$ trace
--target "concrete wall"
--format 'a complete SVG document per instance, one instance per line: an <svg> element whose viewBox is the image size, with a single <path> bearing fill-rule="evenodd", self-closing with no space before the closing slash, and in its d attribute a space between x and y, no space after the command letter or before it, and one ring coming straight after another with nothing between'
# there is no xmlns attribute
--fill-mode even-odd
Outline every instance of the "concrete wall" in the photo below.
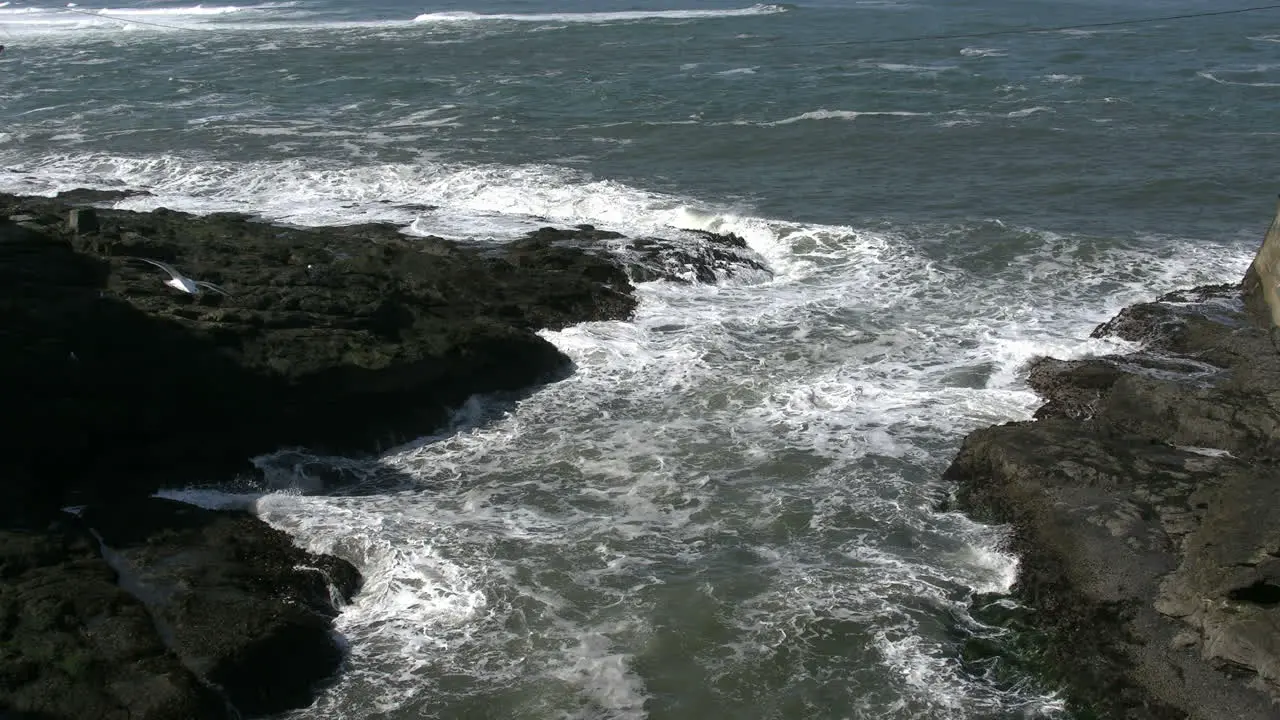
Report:
<svg viewBox="0 0 1280 720"><path fill-rule="evenodd" d="M1278 201L1276 215L1255 258L1244 279L1243 290L1247 306L1261 319L1269 318L1272 327L1280 327L1280 201Z"/></svg>

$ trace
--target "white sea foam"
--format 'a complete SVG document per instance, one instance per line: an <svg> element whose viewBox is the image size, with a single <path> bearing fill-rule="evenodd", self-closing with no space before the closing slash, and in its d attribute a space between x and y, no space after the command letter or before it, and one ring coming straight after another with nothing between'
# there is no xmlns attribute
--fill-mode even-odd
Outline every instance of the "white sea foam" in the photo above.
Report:
<svg viewBox="0 0 1280 720"><path fill-rule="evenodd" d="M877 63L873 66L890 72L901 73L910 73L931 74L939 72L957 69L958 66L952 65L922 65L903 63Z"/></svg>
<svg viewBox="0 0 1280 720"><path fill-rule="evenodd" d="M71 7L0 7L0 21L7 33L27 39L38 39L43 35L54 35L62 39L68 32L93 31L160 32L203 28L232 30L236 28L253 27L254 21L275 18L280 12L294 7L296 3L282 2L238 6L232 5L207 6L199 5L172 7L113 8ZM234 23L219 23L220 20L234 20Z"/></svg>
<svg viewBox="0 0 1280 720"><path fill-rule="evenodd" d="M758 124L769 125L785 125L803 121L820 120L855 120L861 117L885 116L890 117L913 117L926 115L930 113L903 111L864 111L819 109L779 120Z"/></svg>
<svg viewBox="0 0 1280 720"><path fill-rule="evenodd" d="M499 24L556 23L559 28L578 23L605 24L609 23L672 20L682 21L771 15L788 12L783 5L759 4L747 7L715 10L698 9L544 13L500 13L490 14L462 11L423 13L411 19L347 20L324 17L296 2L237 5L162 7L61 7L41 8L0 6L0 18L4 18L6 31L23 36L55 34L63 41L68 33L85 31L145 33L195 29L221 33L312 30L345 31L426 28L438 26L443 28Z"/></svg>
<svg viewBox="0 0 1280 720"><path fill-rule="evenodd" d="M775 243L810 261L810 270L764 288L733 286L718 289L711 303L704 289L646 285L639 315L630 323L595 323L547 334L580 368L575 376L530 399L495 423L387 459L434 488L452 481L478 537L507 537L523 548L511 557L536 557L559 542L562 548L599 546L626 564L605 563L574 581L585 590L621 576L646 588L647 567L679 557L704 568L729 536L771 537L798 507L813 507L794 541L753 547L770 580L760 592L725 603L736 649L731 659L702 657L718 675L769 661L784 646L803 657L805 643L852 619L873 629L874 656L897 673L899 693L931 708L932 717L958 717L977 706L992 710L1026 702L1046 712L1061 706L1054 696L1012 696L975 688L945 648L902 603L919 601L964 617L964 587L986 592L1008 590L1016 571L1016 561L999 551L1000 533L956 515L935 516L923 508L917 482L881 467L859 470L858 463L886 456L931 465L927 445L943 426L950 432L1031 412L1036 401L1017 385L1016 367L1046 351L1062 356L1117 348L1082 338L1109 308L1090 308L1080 302L1112 267L1128 268L1123 253L1082 263L1042 263L1064 250L1052 235L1007 277L1034 275L1034 286L1010 295L1011 284L934 266L892 237L836 228L812 228L775 236ZM605 619L573 631L596 640L571 642L565 655L546 659L555 678L580 678L582 691L613 708L630 708L644 696L644 681L634 675L625 628L593 637ZM1115 302L1177 283L1193 262L1204 276L1228 270L1203 249L1198 256L1154 262ZM997 367L983 386L947 389L948 372L993 358ZM571 607L562 594L527 585L561 620ZM788 453L812 472L779 474L769 460ZM897 522L915 539L916 551L883 543ZM513 455L533 460L535 470L522 482L503 464ZM864 344L866 318L883 317L883 343ZM961 296L974 323L950 328ZM848 567L822 549L840 536ZM732 479L750 468L750 492L734 492ZM498 573L518 585L515 566ZM910 316L913 328L891 328ZM643 588L624 595L643 599Z"/></svg>
<svg viewBox="0 0 1280 720"><path fill-rule="evenodd" d="M1027 117L1031 115L1039 113L1054 112L1052 108L1044 106L1036 106L1008 112L1006 117L1017 118Z"/></svg>
<svg viewBox="0 0 1280 720"><path fill-rule="evenodd" d="M1208 71L1199 71L1196 75L1219 84L1226 85L1269 88L1280 87L1280 82L1257 81L1251 82L1223 79L1213 73Z"/></svg>
<svg viewBox="0 0 1280 720"><path fill-rule="evenodd" d="M426 162L421 164L318 168L313 160L240 164L202 163L169 156L130 158L105 155L41 157L30 165L39 168L39 177L29 181L23 171L0 175L0 187L13 192L50 195L76 187L135 187L153 194L125 199L116 206L127 209L175 208L193 212L235 211L255 213L265 218L301 225L342 224L356 220L404 223L413 233L477 239L506 238L549 223L593 223L639 234L668 232L673 228L702 229L737 233L757 244L754 249L785 264L786 258L772 254L773 232L765 223L733 213L718 212L675 196L644 191L563 168L544 166L461 165ZM425 213L420 206L437 206L439 210Z"/></svg>
<svg viewBox="0 0 1280 720"><path fill-rule="evenodd" d="M967 57L976 57L980 58L987 57L1003 57L1007 55L1005 51L993 48L971 47L967 47L960 50L961 55Z"/></svg>
<svg viewBox="0 0 1280 720"><path fill-rule="evenodd" d="M245 7L235 6L210 6L196 5L188 7L156 8L107 8L97 9L77 8L84 12L90 12L105 16L115 15L122 16L155 17L175 17L223 15L261 9L272 9L280 7L279 5L261 5Z"/></svg>
<svg viewBox="0 0 1280 720"><path fill-rule="evenodd" d="M1118 35L1132 34L1134 30L1127 28L1066 28L1055 32L1069 37L1078 38L1089 38L1097 35L1120 34Z"/></svg>
<svg viewBox="0 0 1280 720"><path fill-rule="evenodd" d="M9 2L0 6L0 16L7 23L13 22L19 25L27 19L50 20L56 19L71 22L82 22L95 16L106 18L113 16L124 16L141 18L170 19L211 17L238 14L252 14L293 7L294 3L267 3L239 6L208 6L202 5L156 8L136 8L120 7L116 8L66 7L9 7Z"/></svg>

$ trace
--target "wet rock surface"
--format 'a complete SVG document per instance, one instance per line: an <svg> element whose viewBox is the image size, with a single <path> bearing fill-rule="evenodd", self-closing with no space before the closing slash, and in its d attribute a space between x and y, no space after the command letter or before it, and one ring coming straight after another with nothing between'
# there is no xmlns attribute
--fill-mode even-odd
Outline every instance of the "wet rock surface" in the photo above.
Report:
<svg viewBox="0 0 1280 720"><path fill-rule="evenodd" d="M351 455L374 452L434 431L473 393L519 393L572 372L571 362L537 332L588 321L628 319L635 308L632 278L712 283L741 271L766 271L738 237L686 232L679 241L634 240L588 227L542 230L504 244L470 244L406 236L386 225L304 229L271 225L230 213L199 217L163 210L137 214L103 207L131 192L70 191L55 199L0 196L0 369L8 415L22 420L0 439L0 717L140 719L254 717L308 704L319 686L339 672L343 656L331 621L361 583L357 569L337 558L304 553L286 537L245 512L213 511L150 496L161 488L242 479L249 488L257 481L251 457L285 448ZM165 284L169 275L140 257L169 264L199 289L194 295Z"/></svg>
<svg viewBox="0 0 1280 720"><path fill-rule="evenodd" d="M982 518L1012 525L1012 548L1023 560L1015 592L1049 631L1047 657L1082 717L1274 719L1280 711L1280 506L1280 359L1267 318L1252 310L1241 286L1227 285L1184 291L1128 308L1094 332L1143 343L1135 354L1066 361L1044 358L1032 364L1028 383L1047 400L1034 419L972 432L948 471L960 507Z"/></svg>

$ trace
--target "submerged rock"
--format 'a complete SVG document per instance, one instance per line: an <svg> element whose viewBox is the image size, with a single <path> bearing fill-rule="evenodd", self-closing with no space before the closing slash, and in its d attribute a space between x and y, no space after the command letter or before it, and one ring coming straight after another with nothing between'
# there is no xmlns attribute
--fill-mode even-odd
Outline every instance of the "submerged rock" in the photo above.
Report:
<svg viewBox="0 0 1280 720"><path fill-rule="evenodd" d="M84 205L109 204L133 197L148 196L153 195L149 191L134 189L127 189L105 190L82 188L77 188L57 193L55 197L59 201L71 204Z"/></svg>
<svg viewBox="0 0 1280 720"><path fill-rule="evenodd" d="M1034 608L1053 639L1047 653L1078 707L1107 718L1227 718L1246 720L1275 718L1280 697L1280 492L1274 476L1280 465L1280 365L1268 301L1256 294L1278 280L1256 263L1244 285L1197 288L1126 309L1094 333L1143 342L1142 350L1128 355L1065 361L1045 359L1033 363L1029 382L1047 401L1032 422L1011 423L971 433L946 474L956 484L958 505L984 518L1011 524L1013 548L1023 559L1015 592ZM1258 257L1280 245L1280 216Z"/></svg>
<svg viewBox="0 0 1280 720"><path fill-rule="evenodd" d="M625 247L634 257L631 267L632 277L638 281L657 280L661 279L686 283L696 282L711 284L749 273L771 276L772 272L765 261L748 247L744 239L734 234L722 234L705 231L686 230L683 238L678 241L647 237L631 241Z"/></svg>

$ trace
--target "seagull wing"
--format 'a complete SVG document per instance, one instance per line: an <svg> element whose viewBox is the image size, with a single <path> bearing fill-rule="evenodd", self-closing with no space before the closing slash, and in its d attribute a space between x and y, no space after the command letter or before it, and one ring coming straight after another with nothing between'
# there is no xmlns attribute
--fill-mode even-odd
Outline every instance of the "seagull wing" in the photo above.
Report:
<svg viewBox="0 0 1280 720"><path fill-rule="evenodd" d="M197 286L206 288L228 297L231 297L230 293L218 286L212 283L204 281L194 281Z"/></svg>
<svg viewBox="0 0 1280 720"><path fill-rule="evenodd" d="M175 279L182 279L183 277L178 271L168 264L155 260L143 257L136 257L133 258L153 265L163 270L171 275Z"/></svg>

